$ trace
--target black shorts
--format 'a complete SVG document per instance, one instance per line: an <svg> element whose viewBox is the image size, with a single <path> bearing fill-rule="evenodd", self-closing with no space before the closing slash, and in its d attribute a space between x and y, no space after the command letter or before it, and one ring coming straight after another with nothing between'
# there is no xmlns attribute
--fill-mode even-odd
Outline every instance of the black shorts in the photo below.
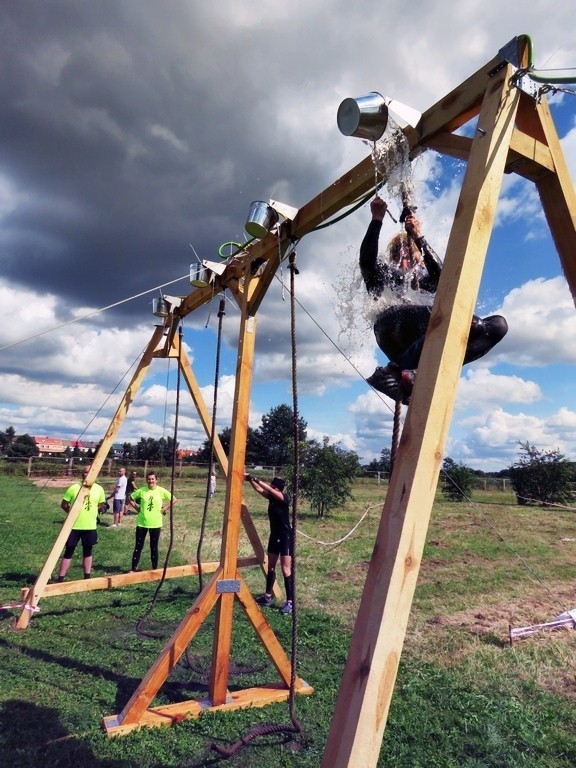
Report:
<svg viewBox="0 0 576 768"><path fill-rule="evenodd" d="M292 533L290 529L289 531L272 531L269 538L267 550L268 554L274 554L284 556L288 556L292 554Z"/></svg>
<svg viewBox="0 0 576 768"><path fill-rule="evenodd" d="M70 533L66 545L74 548L81 541L83 546L93 546L98 542L97 530L73 530Z"/></svg>

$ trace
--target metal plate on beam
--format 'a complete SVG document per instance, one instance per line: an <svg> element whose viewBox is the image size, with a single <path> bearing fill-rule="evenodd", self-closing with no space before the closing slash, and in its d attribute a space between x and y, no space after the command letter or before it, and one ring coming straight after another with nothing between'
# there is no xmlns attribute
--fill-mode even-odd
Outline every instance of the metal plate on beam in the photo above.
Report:
<svg viewBox="0 0 576 768"><path fill-rule="evenodd" d="M228 579L230 580L221 580L217 581L216 586L216 594L234 593L238 593L240 590L240 580Z"/></svg>

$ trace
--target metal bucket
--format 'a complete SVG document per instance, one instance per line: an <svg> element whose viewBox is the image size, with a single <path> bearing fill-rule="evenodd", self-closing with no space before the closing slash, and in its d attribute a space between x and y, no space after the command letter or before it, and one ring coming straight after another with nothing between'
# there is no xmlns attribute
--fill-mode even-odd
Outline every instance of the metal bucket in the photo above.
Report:
<svg viewBox="0 0 576 768"><path fill-rule="evenodd" d="M190 282L192 286L201 288L209 286L209 277L208 270L205 269L202 264L195 263L190 265Z"/></svg>
<svg viewBox="0 0 576 768"><path fill-rule="evenodd" d="M340 132L344 135L356 137L376 142L383 134L386 128L388 120L388 108L384 98L379 92L371 92L365 96L345 99L338 108L337 121Z"/></svg>
<svg viewBox="0 0 576 768"><path fill-rule="evenodd" d="M263 201L256 201L251 203L248 217L245 228L249 235L256 238L265 238L272 228L279 221L279 215L269 204Z"/></svg>
<svg viewBox="0 0 576 768"><path fill-rule="evenodd" d="M164 318L169 316L170 312L170 306L168 302L162 297L158 298L154 298L152 303L153 305L153 316Z"/></svg>

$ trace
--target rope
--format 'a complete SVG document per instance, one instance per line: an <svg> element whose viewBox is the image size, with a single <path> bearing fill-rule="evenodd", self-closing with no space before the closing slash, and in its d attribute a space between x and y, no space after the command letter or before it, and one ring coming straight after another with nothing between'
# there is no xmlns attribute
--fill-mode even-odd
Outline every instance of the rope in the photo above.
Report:
<svg viewBox="0 0 576 768"><path fill-rule="evenodd" d="M339 539L331 542L326 542L312 537L299 530L298 534L311 541L317 544L325 546L336 546L347 540L358 528L364 520L371 509L381 506L382 502L377 503L369 506L360 519L349 532Z"/></svg>
<svg viewBox="0 0 576 768"><path fill-rule="evenodd" d="M199 591L202 592L203 588L202 555L202 549L204 540L210 492L210 480L214 465L214 445L216 430L216 423L218 396L218 390L222 333L222 322L226 312L226 301L223 295L220 300L218 315L218 323L214 386L214 392L212 412L212 419L210 437L210 453L206 491L204 506L197 549L197 562L199 581Z"/></svg>
<svg viewBox="0 0 576 768"><path fill-rule="evenodd" d="M402 406L402 388L399 384L398 393L395 403L393 427L391 448L390 469L390 473L392 473L399 445L400 433L400 422Z"/></svg>
<svg viewBox="0 0 576 768"><path fill-rule="evenodd" d="M137 633L143 635L150 637L157 637L159 636L151 633L144 632L143 627L146 620L150 615L154 608L161 589L165 581L174 541L174 502L175 471L177 455L177 440L179 419L180 401L181 375L181 361L182 339L183 333L182 324L179 325L179 333L178 362L174 430L171 463L170 491L171 495L170 506L169 528L170 532L168 549L166 555L161 578L155 590L149 607L145 613L141 616L137 623L136 628Z"/></svg>
<svg viewBox="0 0 576 768"><path fill-rule="evenodd" d="M148 290L139 293L133 296L95 310L91 312L47 329L31 336L26 337L6 345L0 347L0 352L17 346L22 343L33 340L66 326L85 320L98 314L121 305L125 303L129 302L165 287L189 278L189 273L174 280L167 282Z"/></svg>
<svg viewBox="0 0 576 768"><path fill-rule="evenodd" d="M146 348L143 348L142 352L137 356L109 394L101 405L86 425L81 433L77 437L75 442L78 443L94 421L107 404L111 397L115 394L123 380L125 379L130 371L141 358Z"/></svg>

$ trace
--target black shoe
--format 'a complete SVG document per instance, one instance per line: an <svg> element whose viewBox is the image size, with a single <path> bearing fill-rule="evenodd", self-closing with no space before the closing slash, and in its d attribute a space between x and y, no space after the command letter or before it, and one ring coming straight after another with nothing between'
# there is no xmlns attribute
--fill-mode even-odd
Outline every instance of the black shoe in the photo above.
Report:
<svg viewBox="0 0 576 768"><path fill-rule="evenodd" d="M269 607L273 605L274 601L274 597L264 594L256 598L256 602L260 605L265 607Z"/></svg>
<svg viewBox="0 0 576 768"><path fill-rule="evenodd" d="M366 380L373 388L389 397L396 402L400 396L404 405L409 405L415 375L415 371L409 370L403 371L398 366L393 363L389 363L386 367L377 367L374 373Z"/></svg>

